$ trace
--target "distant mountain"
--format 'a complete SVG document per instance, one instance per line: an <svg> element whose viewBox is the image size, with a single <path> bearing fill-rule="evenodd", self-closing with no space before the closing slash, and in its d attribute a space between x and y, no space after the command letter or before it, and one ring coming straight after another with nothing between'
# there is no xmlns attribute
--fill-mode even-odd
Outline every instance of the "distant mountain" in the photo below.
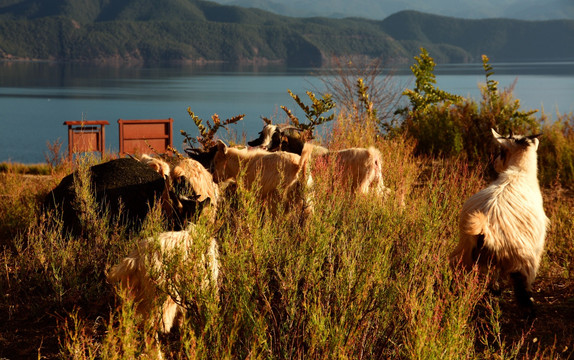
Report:
<svg viewBox="0 0 574 360"><path fill-rule="evenodd" d="M260 10L249 10L239 7L223 6L214 2L189 0L59 0L0 0L0 17L15 19L37 19L46 17L63 16L84 23L111 21L152 21L161 20L178 22L179 21L216 21L246 23L261 23L264 12Z"/></svg>
<svg viewBox="0 0 574 360"><path fill-rule="evenodd" d="M478 61L480 54L486 54L498 61L508 60L517 61L540 61L554 59L564 60L571 59L574 52L574 46L566 44L574 44L574 20L532 21L497 19L469 20L450 18L410 11L404 11L386 18L382 23L382 29L393 38L401 43L446 44L458 49L464 49L469 56L469 60Z"/></svg>
<svg viewBox="0 0 574 360"><path fill-rule="evenodd" d="M448 16L470 19L495 18L503 18L529 20L574 19L574 2L570 0L484 0L480 1L472 0L360 0L315 0L311 2L306 0L213 0L221 4L239 6L249 8L257 8L283 15L298 17L314 17L318 16L335 18L352 17L361 17L369 19L381 20L395 13L406 10L411 10Z"/></svg>
<svg viewBox="0 0 574 360"><path fill-rule="evenodd" d="M379 21L357 18L336 19L323 17L299 18L278 15L258 9L251 9L197 0L0 0L0 59L22 59L105 62L177 62L282 63L292 66L319 66L327 64L334 57L347 57L356 55L393 61L410 62L424 46L438 63L480 61L481 54L486 54L494 61L574 60L574 20L530 21L502 19L473 20L433 15L414 11L402 11Z"/></svg>

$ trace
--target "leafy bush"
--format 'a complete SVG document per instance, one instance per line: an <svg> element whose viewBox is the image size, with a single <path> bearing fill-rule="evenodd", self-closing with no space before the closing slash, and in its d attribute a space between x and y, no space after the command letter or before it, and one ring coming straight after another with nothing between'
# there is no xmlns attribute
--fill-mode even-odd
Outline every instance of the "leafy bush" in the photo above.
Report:
<svg viewBox="0 0 574 360"><path fill-rule="evenodd" d="M215 136L218 130L221 128L228 130L227 125L234 124L240 121L244 118L245 114L238 115L223 121L220 118L217 114L212 115L213 125L208 119L206 122L207 128L203 123L203 119L199 118L188 106L187 110L190 117L198 129L199 135L194 138L182 129L180 132L185 139L184 142L193 148L195 144L200 144L202 149L209 149L216 145L216 140Z"/></svg>
<svg viewBox="0 0 574 360"><path fill-rule="evenodd" d="M544 185L559 183L565 186L571 186L573 178L573 156L574 152L572 115L558 115L558 119L553 122L546 121L546 115L535 118L536 110L525 111L521 110L520 100L513 98L513 85L501 91L498 88L498 82L492 79L494 72L487 56L482 57L486 80L480 87L482 96L479 102L445 92L435 87L434 62L426 50L422 49L421 55L415 58L418 62L410 68L416 79L415 89L407 89L402 93L409 99L409 105L396 111L398 118L378 122L382 134L388 138L403 134L416 142L415 154L448 157L461 157L475 164L480 163L485 164L492 160L493 147L490 130L492 128L503 134L515 133L526 134L543 133L540 148L538 152L541 166L540 182Z"/></svg>
<svg viewBox="0 0 574 360"><path fill-rule="evenodd" d="M398 110L396 114L402 116L400 130L417 141L417 153L446 156L464 156L466 159L488 161L491 150L491 144L483 139L490 139L490 129L494 128L505 135L512 131L518 133L527 133L536 131L539 127L532 115L537 111L520 111L520 101L512 98L512 88L499 92L498 82L490 78L494 73L487 56L482 57L487 82L481 87L482 99L478 104L473 100L446 92L435 87L436 79L433 72L435 63L423 47L420 56L415 57L417 63L410 67L416 80L414 89L407 89L403 93L409 100L409 105ZM382 123L382 129L389 129L389 123Z"/></svg>
<svg viewBox="0 0 574 360"><path fill-rule="evenodd" d="M452 115L451 108L462 101L461 97L436 88L436 78L433 72L436 64L423 47L419 56L414 59L418 62L410 67L415 77L415 89L406 89L403 93L409 100L409 105L396 111L396 115L402 115L404 119L401 125L403 131L410 137L414 138L417 142L417 153L437 154L459 154L462 150L462 134L460 130L459 118Z"/></svg>

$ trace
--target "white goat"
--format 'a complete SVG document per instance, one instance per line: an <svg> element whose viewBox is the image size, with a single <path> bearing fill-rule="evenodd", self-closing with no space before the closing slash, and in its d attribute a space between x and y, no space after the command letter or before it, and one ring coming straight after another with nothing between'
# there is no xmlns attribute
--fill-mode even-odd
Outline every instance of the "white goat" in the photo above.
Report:
<svg viewBox="0 0 574 360"><path fill-rule="evenodd" d="M237 181L240 174L244 174L241 178L241 183L248 189L257 190L260 198L270 206L273 212L278 202L282 202L287 205L294 204L305 206L305 200L301 196L300 189L313 181L308 177L305 181L307 163L312 146L306 146L301 155L281 151L277 152L269 152L258 149L239 149L226 146L221 140L217 144L218 149L213 159L213 177L215 182L219 183L229 180Z"/></svg>
<svg viewBox="0 0 574 360"><path fill-rule="evenodd" d="M211 173L204 168L200 163L192 159L182 159L176 165L171 168L167 162L159 158L149 156L144 154L139 161L149 166L155 171L162 175L166 181L166 187L162 197L162 204L164 211L168 216L172 216L174 211L180 215L187 216L185 208L187 203L194 202L203 202L208 198L210 205L209 209L203 208L202 213L210 212L209 217L214 218L219 200L219 190L218 185L214 183Z"/></svg>
<svg viewBox="0 0 574 360"><path fill-rule="evenodd" d="M335 151L331 151L321 146L313 145L313 150L312 157L314 162L318 162L319 165L331 164L334 159L336 168L340 173L343 183L350 191L355 192L368 193L370 188L375 188L376 193L380 195L386 195L391 191L384 186L381 167L381 154L375 147L363 148L352 148ZM309 146L302 134L302 131L293 126L282 124L278 125L266 124L259 134L259 138L252 141L248 142L249 145L271 151L283 151L290 152L301 155L304 146Z"/></svg>
<svg viewBox="0 0 574 360"><path fill-rule="evenodd" d="M459 244L451 255L451 263L454 265L460 262L468 269L473 267L476 262L482 270L491 265L501 277L510 277L514 284L515 295L520 305L532 307L531 295L533 282L537 273L543 251L548 220L544 212L542 198L537 177L537 161L538 135L528 136L515 136L503 137L492 129L492 134L501 147L501 155L495 159L495 169L499 174L497 179L490 185L467 200L462 208L459 225L460 235Z"/></svg>
<svg viewBox="0 0 574 360"><path fill-rule="evenodd" d="M166 333L170 331L178 315L183 314L185 310L181 305L181 299L177 290L173 290L174 284L177 285L179 280L178 270L187 274L191 272L194 277L201 282L201 291L213 290L217 293L217 284L219 273L218 248L215 239L210 239L205 253L199 256L192 253L194 240L197 236L194 226L190 225L186 230L165 232L160 234L156 239L152 237L142 240L132 252L118 264L112 267L108 275L108 280L112 283L120 283L121 288L126 289L136 305L136 313L142 316L144 321L150 320L160 324L160 332ZM166 298L161 304L157 304L162 298ZM172 279L168 274L176 274Z"/></svg>
<svg viewBox="0 0 574 360"><path fill-rule="evenodd" d="M320 153L313 159L315 164L323 162L328 164L335 160L336 170L340 170L341 179L344 186L351 191L367 194L371 188L375 188L375 193L379 195L387 195L391 190L384 186L381 164L382 164L380 151L373 147L367 148L352 148L335 151L328 151L324 148L320 148Z"/></svg>

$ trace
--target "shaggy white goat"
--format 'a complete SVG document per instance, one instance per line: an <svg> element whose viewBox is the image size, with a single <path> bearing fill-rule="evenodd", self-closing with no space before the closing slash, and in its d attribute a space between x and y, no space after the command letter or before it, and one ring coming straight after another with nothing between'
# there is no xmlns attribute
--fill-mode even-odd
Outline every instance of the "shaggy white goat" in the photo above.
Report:
<svg viewBox="0 0 574 360"><path fill-rule="evenodd" d="M537 177L537 161L538 135L528 136L515 136L503 137L492 129L492 134L501 147L501 154L495 159L495 169L499 174L497 179L490 185L467 200L462 208L459 225L460 235L459 244L451 255L451 263L454 265L460 261L467 269L477 263L482 270L491 265L501 277L510 277L514 284L515 296L522 306L532 306L531 292L534 279L538 270L543 251L548 220L544 212L542 198Z"/></svg>
<svg viewBox="0 0 574 360"><path fill-rule="evenodd" d="M390 190L384 186L381 167L381 154L375 147L363 148L352 148L335 151L330 151L322 146L314 145L312 155L313 161L323 165L332 163L334 160L336 168L341 171L341 178L343 181L343 185L353 192L368 193L371 188L375 189L376 194L383 195L390 193ZM282 124L278 125L266 124L260 133L260 137L252 141L248 142L249 145L274 152L279 150L293 153L301 155L305 145L309 146L302 135L300 130L293 126Z"/></svg>
<svg viewBox="0 0 574 360"><path fill-rule="evenodd" d="M221 140L217 144L218 149L213 159L213 177L216 183L232 180L238 180L239 175L243 174L241 183L248 189L257 190L260 198L270 206L273 212L278 201L287 204L296 204L305 207L305 199L301 198L300 187L309 185L312 180L308 177L305 181L307 163L312 146L305 146L301 155L281 151L277 152L269 152L258 149L239 149L226 146Z"/></svg>
<svg viewBox="0 0 574 360"><path fill-rule="evenodd" d="M369 191L372 187L377 195L385 195L390 193L390 189L384 186L381 166L382 164L380 151L373 147L367 148L352 148L335 151L325 151L322 148L320 153L314 158L314 163L321 162L329 163L334 160L336 168L340 169L342 178L343 185L352 192L359 192L367 195Z"/></svg>
<svg viewBox="0 0 574 360"><path fill-rule="evenodd" d="M210 207L202 210L203 213L209 212L211 218L214 218L219 200L219 190L218 185L214 183L211 173L205 169L203 165L192 159L182 159L176 165L171 168L167 162L159 158L149 156L144 154L139 161L149 166L155 171L162 175L166 181L166 187L162 197L162 204L164 211L168 216L172 216L174 211L179 214L187 215L184 210L186 203L193 202L203 202L209 198ZM170 193L175 196L170 197Z"/></svg>
<svg viewBox="0 0 574 360"><path fill-rule="evenodd" d="M118 264L112 267L108 275L108 280L112 283L120 283L121 288L126 289L136 305L136 312L143 317L144 321L150 320L160 324L160 331L166 333L170 331L178 314L183 314L185 310L181 305L181 299L178 292L172 288L178 284L180 270L186 274L191 273L196 279L200 281L202 290L217 289L217 284L219 273L218 248L214 238L208 239L208 246L205 253L201 255L194 254L193 242L197 235L194 226L190 225L186 230L165 232L155 238L151 237L140 241L139 245L125 258ZM158 304L162 298L166 298L162 303Z"/></svg>

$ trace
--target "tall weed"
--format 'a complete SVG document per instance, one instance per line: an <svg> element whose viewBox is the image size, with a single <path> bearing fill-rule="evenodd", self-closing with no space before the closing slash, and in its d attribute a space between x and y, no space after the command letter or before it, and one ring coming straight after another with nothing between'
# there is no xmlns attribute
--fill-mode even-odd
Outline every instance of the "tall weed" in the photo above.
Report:
<svg viewBox="0 0 574 360"><path fill-rule="evenodd" d="M539 175L540 181L544 184L560 184L572 186L574 183L574 114L558 114L557 119L553 121L544 121L542 125L542 136L540 140L540 145L538 150L540 167Z"/></svg>

